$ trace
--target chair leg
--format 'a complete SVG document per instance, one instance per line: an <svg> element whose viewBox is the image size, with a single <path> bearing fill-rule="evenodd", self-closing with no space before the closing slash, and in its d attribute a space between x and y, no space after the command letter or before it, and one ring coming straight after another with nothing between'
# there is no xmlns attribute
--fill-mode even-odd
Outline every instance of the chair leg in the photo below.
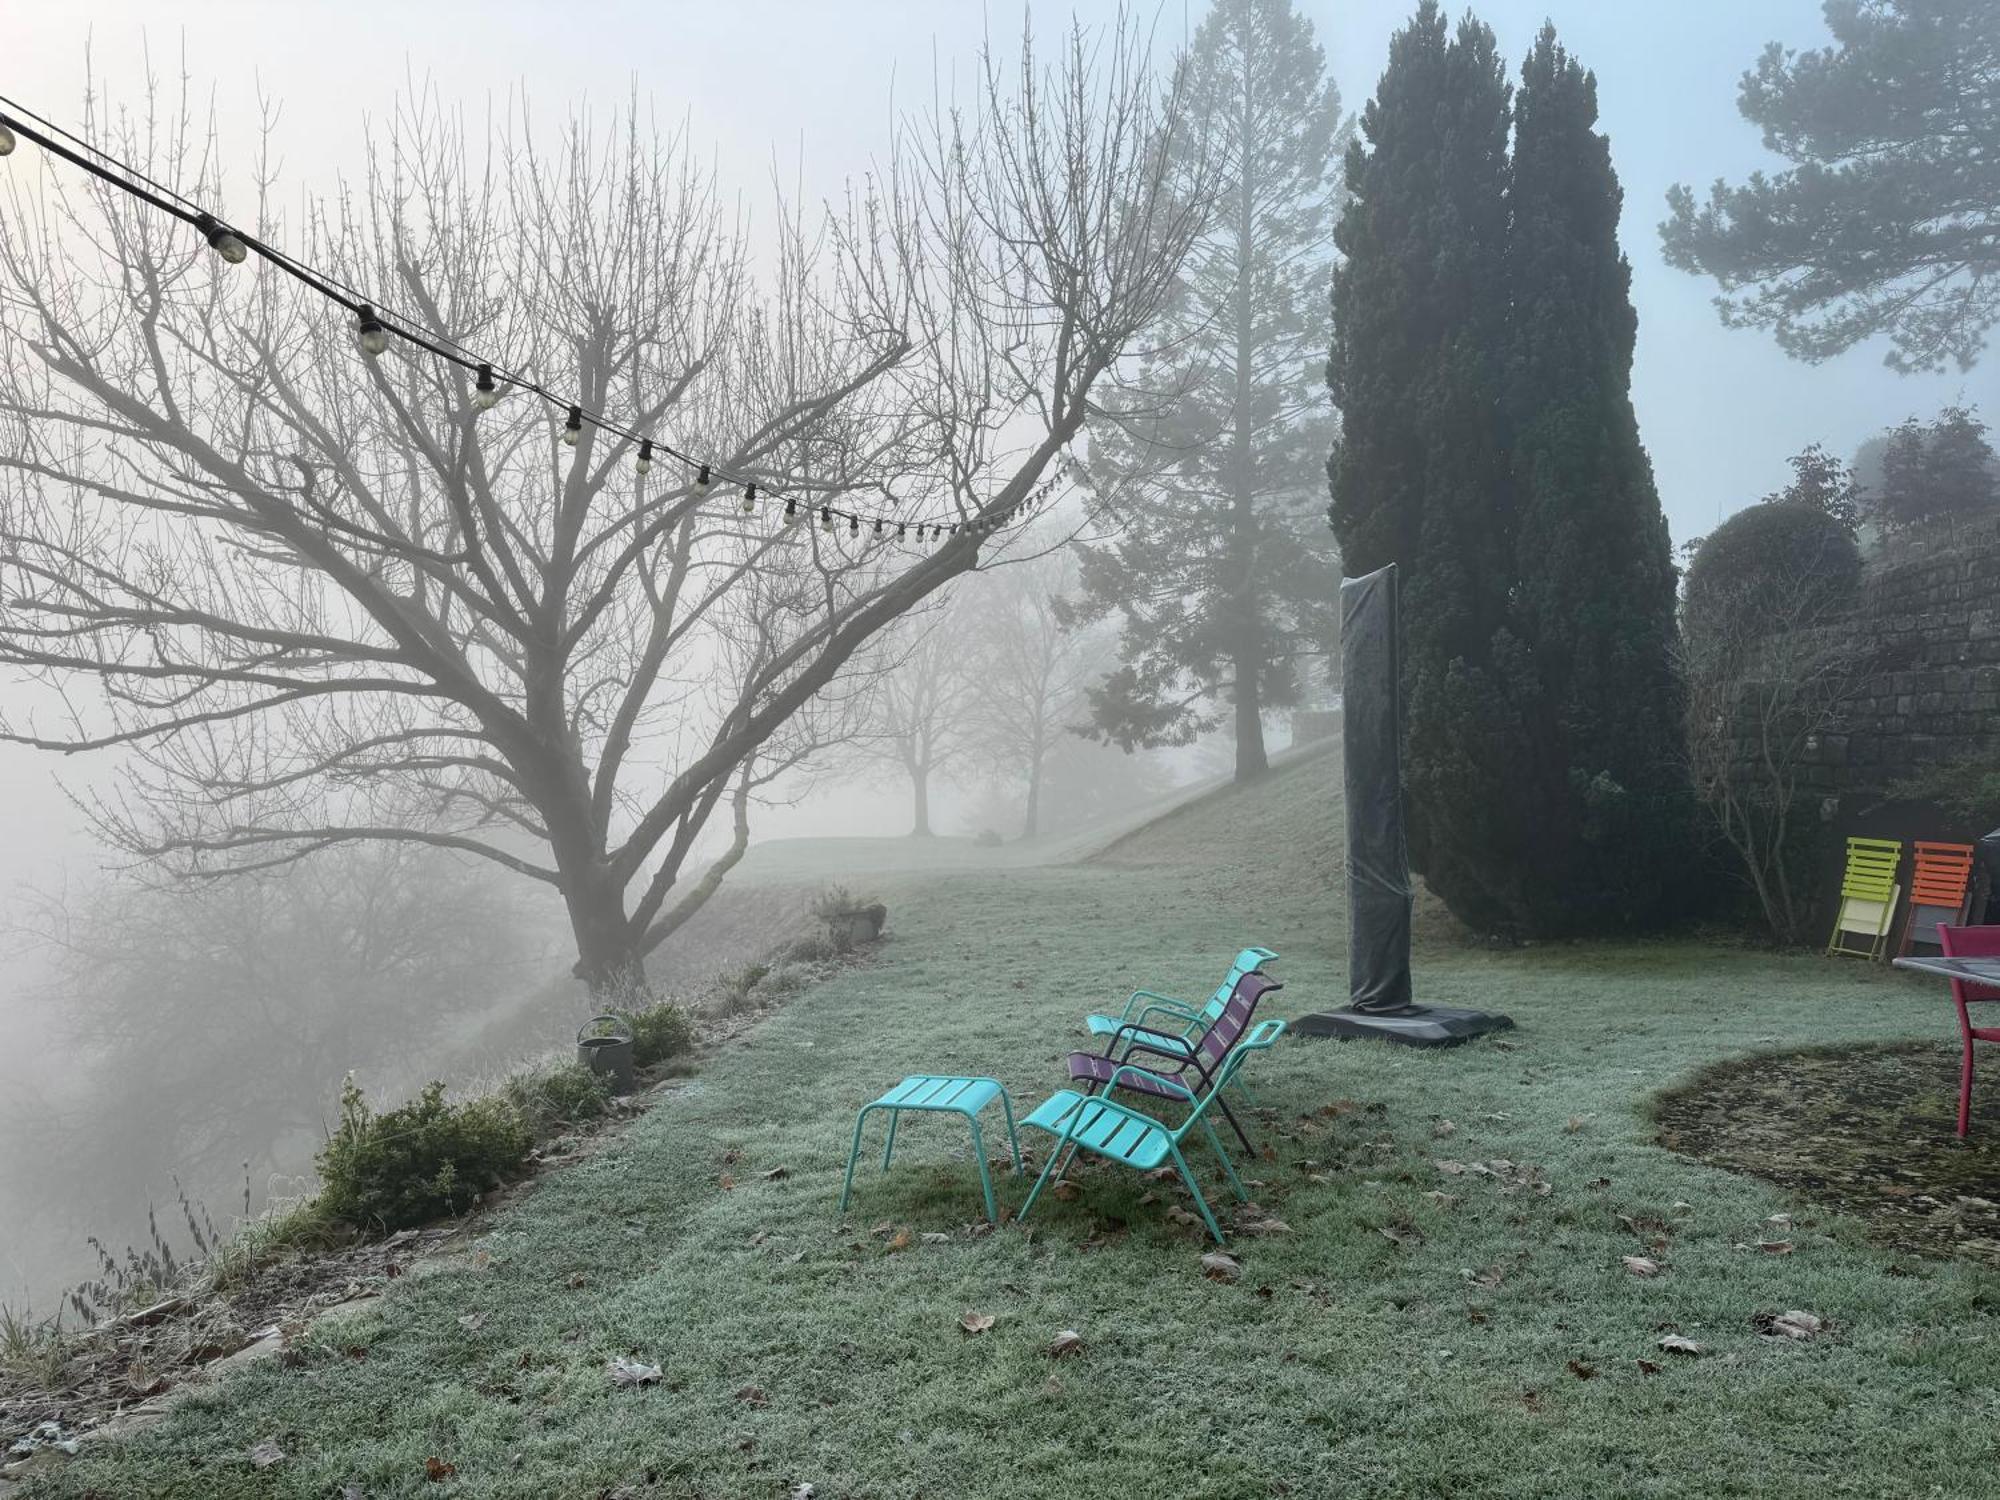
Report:
<svg viewBox="0 0 2000 1500"><path fill-rule="evenodd" d="M983 1137L977 1117L969 1117L973 1149L982 1187L988 1221L998 1223L997 1207L990 1175L990 1170L983 1144Z"/></svg>
<svg viewBox="0 0 2000 1500"><path fill-rule="evenodd" d="M881 1170L886 1172L890 1164L897 1127L901 1110L892 1108L889 1112L890 1117Z"/></svg>
<svg viewBox="0 0 2000 1500"><path fill-rule="evenodd" d="M1215 1101L1242 1143L1247 1154L1253 1161L1258 1153L1241 1124L1230 1109L1226 1100L1218 1093Z"/></svg>
<svg viewBox="0 0 2000 1500"><path fill-rule="evenodd" d="M1001 1094L1009 1141L1013 1157L1013 1169L1017 1176L1024 1170L1009 1096L1003 1087Z"/></svg>
<svg viewBox="0 0 2000 1500"><path fill-rule="evenodd" d="M1184 1183L1188 1188L1196 1203L1204 1222L1218 1245L1226 1243L1225 1238L1199 1187L1194 1175L1177 1147L1170 1147L1171 1154Z"/></svg>
<svg viewBox="0 0 2000 1500"><path fill-rule="evenodd" d="M843 1190L838 1211L844 1214L849 1204L855 1167L861 1142L863 1127L872 1106L866 1106L858 1113L847 1164Z"/></svg>
<svg viewBox="0 0 2000 1500"><path fill-rule="evenodd" d="M1967 1035L1964 1044L1964 1053L1962 1065L1961 1082L1957 1127L1957 1135L1963 1139L1969 1134L1969 1113L1974 1071L1973 1040Z"/></svg>
<svg viewBox="0 0 2000 1500"><path fill-rule="evenodd" d="M1227 1179L1239 1200L1248 1201L1249 1196L1233 1167L1209 1119L1204 1115L1200 1122L1210 1146L1221 1165Z"/></svg>
<svg viewBox="0 0 2000 1500"><path fill-rule="evenodd" d="M1049 1157L1016 1218L1017 1223L1025 1220L1046 1183L1056 1171L1058 1160L1064 1156L1064 1147L1068 1146L1073 1153L1074 1143L1059 1140L1050 1153Z"/></svg>

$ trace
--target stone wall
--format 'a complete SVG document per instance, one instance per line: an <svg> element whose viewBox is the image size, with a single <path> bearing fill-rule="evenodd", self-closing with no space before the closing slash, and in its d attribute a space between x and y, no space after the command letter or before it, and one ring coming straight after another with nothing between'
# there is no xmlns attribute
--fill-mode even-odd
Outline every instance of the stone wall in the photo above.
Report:
<svg viewBox="0 0 2000 1500"><path fill-rule="evenodd" d="M1810 750L1804 783L1823 795L1875 793L1925 767L1981 751L2000 753L2000 524L1964 529L1954 545L1934 544L1930 554L1870 568L1855 608L1842 620L1822 628L1839 649L1851 651L1864 668L1841 708L1839 732L1824 733Z"/></svg>

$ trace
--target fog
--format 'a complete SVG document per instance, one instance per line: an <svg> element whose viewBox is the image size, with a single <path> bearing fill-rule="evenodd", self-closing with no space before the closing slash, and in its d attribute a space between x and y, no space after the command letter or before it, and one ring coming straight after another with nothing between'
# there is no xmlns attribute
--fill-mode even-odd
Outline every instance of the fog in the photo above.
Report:
<svg viewBox="0 0 2000 1500"><path fill-rule="evenodd" d="M145 861L105 845L77 803L116 786L120 752L71 757L0 745L0 792L9 811L0 867L12 937L0 983L0 1141L0 1300L47 1307L61 1285L93 1270L84 1234L116 1245L143 1236L148 1203L170 1203L177 1179L219 1218L265 1205L308 1169L316 1131L349 1067L391 1095L434 1075L466 1080L560 1044L586 1005L559 899L458 861L414 862L401 874L452 934L381 927L418 954L316 971L352 988L292 997L306 1024L228 1022L241 1049L222 1071L160 1067L187 1094L244 1087L232 1121L192 1122L106 1072L172 1048L174 1003L200 1008L206 980L171 938L201 929L184 897L144 894ZM811 206L883 162L896 122L946 92L973 88L982 36L1016 32L1015 14L973 4L789 3L557 6L522 3L285 5L100 0L10 11L0 90L62 122L80 122L88 78L103 108L137 109L148 69L212 105L230 202L249 204L264 109L288 202L357 189L362 127L392 119L408 89L425 90L476 134L524 97L550 122L582 107L604 121L633 99L711 173L758 257L776 256L771 186ZM1899 376L1868 345L1817 366L1789 359L1763 331L1725 329L1710 305L1714 284L1667 267L1656 231L1670 184L1742 178L1775 162L1734 108L1738 79L1770 39L1816 45L1824 35L1818 0L1690 0L1674 8L1590 0L1556 16L1565 43L1593 69L1625 205L1621 229L1640 323L1632 393L1673 535L1684 541L1786 482L1788 457L1816 442L1843 456L1890 424L1958 402L2000 409L1993 373ZM1080 587L1060 560L975 577L895 640L878 664L897 688L759 787L749 844L852 835L1021 838L1099 825L1231 766L1228 728L1204 722L1190 744L1126 754L1069 733L1116 662L1113 621L1052 628L1035 607ZM303 869L265 878L250 896L203 895L216 944L244 947L247 1002L277 981L247 962L255 944L329 943L339 895ZM1407 0L1301 0L1350 115L1370 96ZM667 941L652 968L664 989L687 988L753 954L768 913L726 882L713 914ZM1051 681L1032 781L990 753L1006 735L988 720L997 642L1013 642ZM1479 11L1517 61L1551 7L1543 0L1488 0ZM154 932L157 960L51 941L54 911L125 941ZM1108 523L1058 503L1017 557L1053 548L1074 531L1103 540ZM921 679L947 703L940 743L920 749L907 691ZM1182 43L1203 15L1195 6L1144 12L1162 53ZM52 706L48 688L10 682L0 693L10 719ZM691 872L729 846L726 812L690 846ZM180 1161L116 1148L149 1130L186 1148ZM1275 753L1292 739L1289 704L1261 715ZM639 757L666 777L679 747L665 733ZM397 887L379 867L363 865L342 890ZM1323 672L1302 693L1307 709L1336 701ZM1037 6L1037 29L1055 33L1068 12ZM1109 25L1114 6L1081 4L1085 25ZM759 866L757 880L784 885L782 855ZM910 779L917 761L930 789L926 812Z"/></svg>

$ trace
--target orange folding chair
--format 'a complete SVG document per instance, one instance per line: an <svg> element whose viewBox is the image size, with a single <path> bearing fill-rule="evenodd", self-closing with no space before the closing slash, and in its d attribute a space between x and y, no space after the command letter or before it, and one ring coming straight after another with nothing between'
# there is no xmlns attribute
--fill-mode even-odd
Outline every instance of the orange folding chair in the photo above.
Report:
<svg viewBox="0 0 2000 1500"><path fill-rule="evenodd" d="M1914 843L1914 862L1908 911L1898 952L1906 955L1917 942L1940 947L1939 925L1962 926L1969 913L1971 880L1975 851L1971 845L1918 841Z"/></svg>

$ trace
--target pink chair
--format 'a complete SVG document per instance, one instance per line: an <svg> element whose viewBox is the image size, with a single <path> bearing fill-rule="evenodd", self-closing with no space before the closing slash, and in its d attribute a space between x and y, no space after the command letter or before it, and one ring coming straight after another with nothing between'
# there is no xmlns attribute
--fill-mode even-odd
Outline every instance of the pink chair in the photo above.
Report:
<svg viewBox="0 0 2000 1500"><path fill-rule="evenodd" d="M1951 986L1959 1017L1964 1048L1957 1132L1960 1137L1967 1136L1974 1063L1974 1045L1976 1041L2000 1043L2000 1025L1977 1027L1972 1024L1968 1008L1970 1004L1985 1002L2000 1003L2000 987L1953 979ZM1936 930L1944 957L2000 957L2000 926L1955 927L1941 924Z"/></svg>

